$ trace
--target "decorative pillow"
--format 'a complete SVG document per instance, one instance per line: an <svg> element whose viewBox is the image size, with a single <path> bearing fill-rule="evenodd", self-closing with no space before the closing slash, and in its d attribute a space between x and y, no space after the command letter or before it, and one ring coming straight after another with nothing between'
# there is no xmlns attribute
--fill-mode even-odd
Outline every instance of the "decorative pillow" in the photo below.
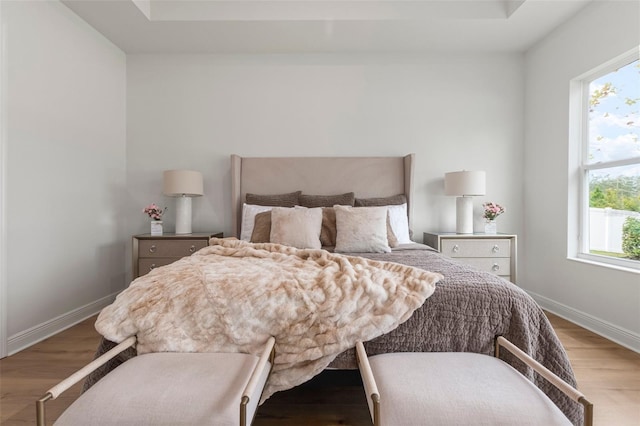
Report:
<svg viewBox="0 0 640 426"><path fill-rule="evenodd" d="M270 242L271 220L271 211L264 211L266 212L258 213L255 217L254 226L252 234L249 242L256 243L266 243Z"/></svg>
<svg viewBox="0 0 640 426"><path fill-rule="evenodd" d="M391 250L388 244L387 233L387 207L349 207L336 205L334 208L336 216L336 226L337 230L335 252L390 252Z"/></svg>
<svg viewBox="0 0 640 426"><path fill-rule="evenodd" d="M398 244L405 244L412 243L408 224L407 203L399 205L387 205L391 227L397 239Z"/></svg>
<svg viewBox="0 0 640 426"><path fill-rule="evenodd" d="M299 198L299 205L310 208L321 207L331 207L335 205L341 205L354 206L355 194L352 192L342 194L325 196L323 195L311 195L301 194Z"/></svg>
<svg viewBox="0 0 640 426"><path fill-rule="evenodd" d="M265 206L294 207L299 204L299 197L302 191L297 191L289 193L283 194L261 195L249 193L246 194L246 204Z"/></svg>
<svg viewBox="0 0 640 426"><path fill-rule="evenodd" d="M276 207L271 212L271 223L270 242L291 246L298 248L306 248L321 249L320 237L322 218L322 209L318 208L305 208L301 207L291 208L286 208Z"/></svg>
<svg viewBox="0 0 640 426"><path fill-rule="evenodd" d="M322 210L322 223L321 228L320 239L322 247L331 247L335 246L336 236L337 231L336 226L336 218L335 211L333 207L323 207Z"/></svg>
<svg viewBox="0 0 640 426"><path fill-rule="evenodd" d="M405 194L398 194L398 195L386 197L368 198L355 198L355 207L372 206L385 206L406 204L407 200Z"/></svg>
<svg viewBox="0 0 640 426"><path fill-rule="evenodd" d="M337 232L336 225L336 217L334 208L330 207L322 207L323 214L320 240L323 247L334 247L336 244L336 236ZM387 213L387 235L388 243L391 248L397 247L399 244L391 226L389 213Z"/></svg>
<svg viewBox="0 0 640 426"><path fill-rule="evenodd" d="M253 231L255 220L255 216L259 213L272 210L275 206L263 206L247 204L245 203L243 206L243 211L242 218L240 239L246 241L250 241Z"/></svg>

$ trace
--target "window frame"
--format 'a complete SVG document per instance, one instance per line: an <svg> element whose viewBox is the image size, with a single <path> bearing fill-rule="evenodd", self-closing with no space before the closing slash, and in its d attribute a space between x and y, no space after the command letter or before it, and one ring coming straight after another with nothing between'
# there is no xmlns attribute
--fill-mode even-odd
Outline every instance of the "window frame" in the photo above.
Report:
<svg viewBox="0 0 640 426"><path fill-rule="evenodd" d="M570 161L575 161L574 173L569 172L569 195L568 258L629 271L640 273L640 261L595 254L590 253L589 228L589 184L588 177L590 171L614 168L622 166L640 164L640 157L635 157L604 162L589 163L589 85L595 80L633 62L640 60L640 49L634 48L572 80L570 87L570 144L569 155ZM571 218L577 219L577 225L571 226Z"/></svg>

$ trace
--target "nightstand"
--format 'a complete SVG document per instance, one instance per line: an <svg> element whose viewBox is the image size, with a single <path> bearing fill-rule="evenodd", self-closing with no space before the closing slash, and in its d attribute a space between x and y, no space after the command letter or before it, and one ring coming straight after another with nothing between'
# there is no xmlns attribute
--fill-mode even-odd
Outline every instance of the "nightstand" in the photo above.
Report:
<svg viewBox="0 0 640 426"><path fill-rule="evenodd" d="M510 234L487 234L481 233L467 234L445 233L432 233L424 232L424 244L431 246L446 256L457 259L478 269L489 272L502 277L516 284L517 242L517 236Z"/></svg>
<svg viewBox="0 0 640 426"><path fill-rule="evenodd" d="M135 235L132 239L133 243L132 254L133 279L146 274L154 268L172 263L177 260L190 255L198 250L207 246L211 237L223 238L223 233L206 233L176 234L166 233L160 236L154 236L147 234Z"/></svg>

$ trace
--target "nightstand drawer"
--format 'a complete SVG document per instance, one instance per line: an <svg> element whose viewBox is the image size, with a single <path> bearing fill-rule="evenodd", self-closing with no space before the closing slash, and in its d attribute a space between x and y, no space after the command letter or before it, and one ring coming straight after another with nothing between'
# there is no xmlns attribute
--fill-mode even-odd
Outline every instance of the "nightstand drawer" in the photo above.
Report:
<svg viewBox="0 0 640 426"><path fill-rule="evenodd" d="M139 257L142 258L170 258L168 257L178 258L191 255L198 250L207 246L209 241L205 240L141 240L139 243Z"/></svg>
<svg viewBox="0 0 640 426"><path fill-rule="evenodd" d="M509 258L511 254L511 239L444 239L441 243L441 252L445 255L450 257L461 258Z"/></svg>
<svg viewBox="0 0 640 426"><path fill-rule="evenodd" d="M480 270L505 278L515 284L517 277L517 236L512 234L479 234L432 233L424 232L424 243L440 251L444 255L472 266Z"/></svg>
<svg viewBox="0 0 640 426"><path fill-rule="evenodd" d="M149 272L153 268L169 264L184 257L189 256L201 249L208 246L210 237L223 238L223 233L205 233L177 234L167 233L160 236L152 236L149 234L134 235L132 239L132 266L134 279Z"/></svg>
<svg viewBox="0 0 640 426"><path fill-rule="evenodd" d="M174 262L180 258L145 258L143 259L139 259L138 264L138 270L139 276L145 275L152 270L158 267L170 264Z"/></svg>
<svg viewBox="0 0 640 426"><path fill-rule="evenodd" d="M455 258L477 269L497 275L502 276L510 276L511 273L510 268L510 258Z"/></svg>

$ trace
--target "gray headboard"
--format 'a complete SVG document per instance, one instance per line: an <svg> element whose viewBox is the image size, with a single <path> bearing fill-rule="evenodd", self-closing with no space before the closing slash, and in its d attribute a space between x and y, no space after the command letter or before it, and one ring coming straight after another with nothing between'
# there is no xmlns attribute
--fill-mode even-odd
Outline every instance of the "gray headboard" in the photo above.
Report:
<svg viewBox="0 0 640 426"><path fill-rule="evenodd" d="M233 226L232 231L236 237L240 235L243 202L247 193L264 194L279 194L301 190L304 194L329 195L352 192L359 198L380 197L405 194L408 201L407 210L411 229L414 162L414 153L401 157L241 157L237 155L231 155L231 178L232 184L231 193Z"/></svg>

